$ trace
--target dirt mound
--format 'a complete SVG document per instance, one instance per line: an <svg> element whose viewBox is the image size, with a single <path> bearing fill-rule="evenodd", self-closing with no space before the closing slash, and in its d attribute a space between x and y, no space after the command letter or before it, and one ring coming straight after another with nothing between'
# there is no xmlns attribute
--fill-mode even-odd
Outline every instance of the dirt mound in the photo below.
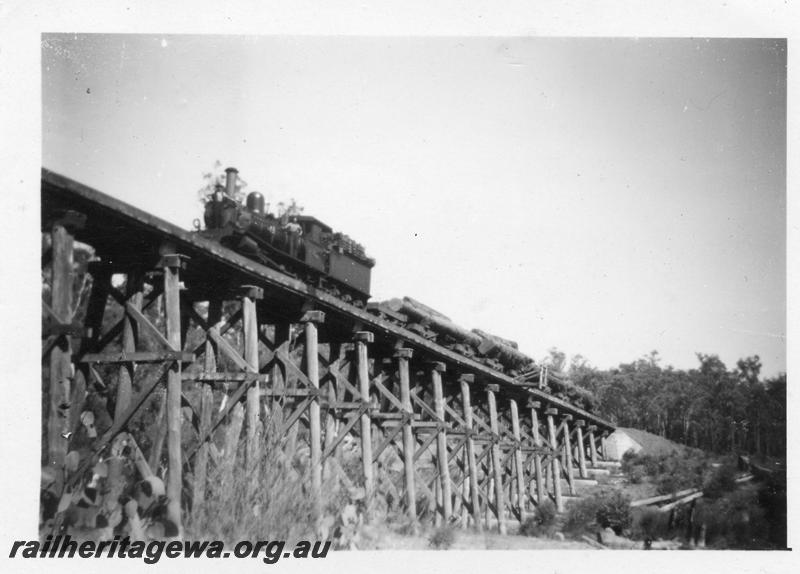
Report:
<svg viewBox="0 0 800 574"><path fill-rule="evenodd" d="M682 454L689 449L689 447L672 441L665 438L642 430L631 428L620 428L617 429L625 433L642 446L641 454L655 455L655 456L668 454L674 451Z"/></svg>

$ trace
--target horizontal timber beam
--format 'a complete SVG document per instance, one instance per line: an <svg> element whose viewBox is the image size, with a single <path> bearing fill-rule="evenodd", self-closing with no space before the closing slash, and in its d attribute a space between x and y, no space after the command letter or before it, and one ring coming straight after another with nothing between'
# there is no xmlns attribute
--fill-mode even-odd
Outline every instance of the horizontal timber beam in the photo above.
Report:
<svg viewBox="0 0 800 574"><path fill-rule="evenodd" d="M193 363L196 357L191 353L176 351L138 352L123 352L116 353L96 353L86 354L77 362L84 363L117 363L134 362L141 363L171 361L179 361L185 363Z"/></svg>

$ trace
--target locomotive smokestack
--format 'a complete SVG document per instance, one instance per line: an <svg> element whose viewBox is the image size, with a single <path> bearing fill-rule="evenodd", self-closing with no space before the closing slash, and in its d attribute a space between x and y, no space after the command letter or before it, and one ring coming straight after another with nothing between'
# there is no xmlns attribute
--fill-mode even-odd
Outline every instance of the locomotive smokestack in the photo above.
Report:
<svg viewBox="0 0 800 574"><path fill-rule="evenodd" d="M236 180L238 175L238 171L235 167L230 167L225 170L226 176L226 191L227 195L233 198L235 196L236 188Z"/></svg>

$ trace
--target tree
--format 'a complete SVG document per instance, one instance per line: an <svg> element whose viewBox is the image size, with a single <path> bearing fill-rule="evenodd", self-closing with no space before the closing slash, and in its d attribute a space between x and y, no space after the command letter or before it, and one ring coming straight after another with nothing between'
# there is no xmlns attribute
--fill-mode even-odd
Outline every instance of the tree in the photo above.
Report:
<svg viewBox="0 0 800 574"><path fill-rule="evenodd" d="M548 350L549 356L540 362L556 371L561 372L566 370L567 362L567 358L566 354L555 347Z"/></svg>
<svg viewBox="0 0 800 574"><path fill-rule="evenodd" d="M744 358L737 361L737 369L736 374L740 382L752 385L758 383L762 366L759 355L755 355L755 356Z"/></svg>
<svg viewBox="0 0 800 574"><path fill-rule="evenodd" d="M779 455L785 451L786 375L760 382L761 363L758 355L739 359L735 369L729 370L717 355L697 353L699 367L688 370L679 370L663 366L656 350L630 363L624 363L613 369L603 370L592 368L584 357L576 355L570 363L569 376L576 385L593 393L597 400L597 413L620 426L632 426L691 446L719 452L741 451ZM557 360L564 354L554 348L550 355Z"/></svg>
<svg viewBox="0 0 800 574"><path fill-rule="evenodd" d="M766 432L764 450L766 455L785 457L786 453L786 373L765 381L765 394L767 401L762 414L764 418L763 422Z"/></svg>
<svg viewBox="0 0 800 574"><path fill-rule="evenodd" d="M197 192L198 201L204 204L207 200L218 188L225 189L227 176L225 171L222 167L222 163L217 159L213 165L212 169L202 174L203 185ZM233 198L239 202L243 202L246 194L245 189L248 184L237 173L236 178L235 192Z"/></svg>

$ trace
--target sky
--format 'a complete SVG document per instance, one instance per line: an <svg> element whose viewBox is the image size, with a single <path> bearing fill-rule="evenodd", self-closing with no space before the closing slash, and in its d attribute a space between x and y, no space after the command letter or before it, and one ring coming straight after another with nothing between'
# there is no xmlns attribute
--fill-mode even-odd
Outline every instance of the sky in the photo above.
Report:
<svg viewBox="0 0 800 574"><path fill-rule="evenodd" d="M464 327L479 328L518 342L522 351L540 360L554 347L605 369L657 350L665 366L697 367L696 353L717 354L732 369L739 358L759 354L767 377L786 370L786 42L781 40L737 39L578 38L434 36L256 36L80 34L42 35L42 165L186 228L202 214L197 192L215 161L238 168L250 191L261 191L272 204L294 198L309 213L362 243L377 262L372 275L374 301L408 295L442 312Z"/></svg>

